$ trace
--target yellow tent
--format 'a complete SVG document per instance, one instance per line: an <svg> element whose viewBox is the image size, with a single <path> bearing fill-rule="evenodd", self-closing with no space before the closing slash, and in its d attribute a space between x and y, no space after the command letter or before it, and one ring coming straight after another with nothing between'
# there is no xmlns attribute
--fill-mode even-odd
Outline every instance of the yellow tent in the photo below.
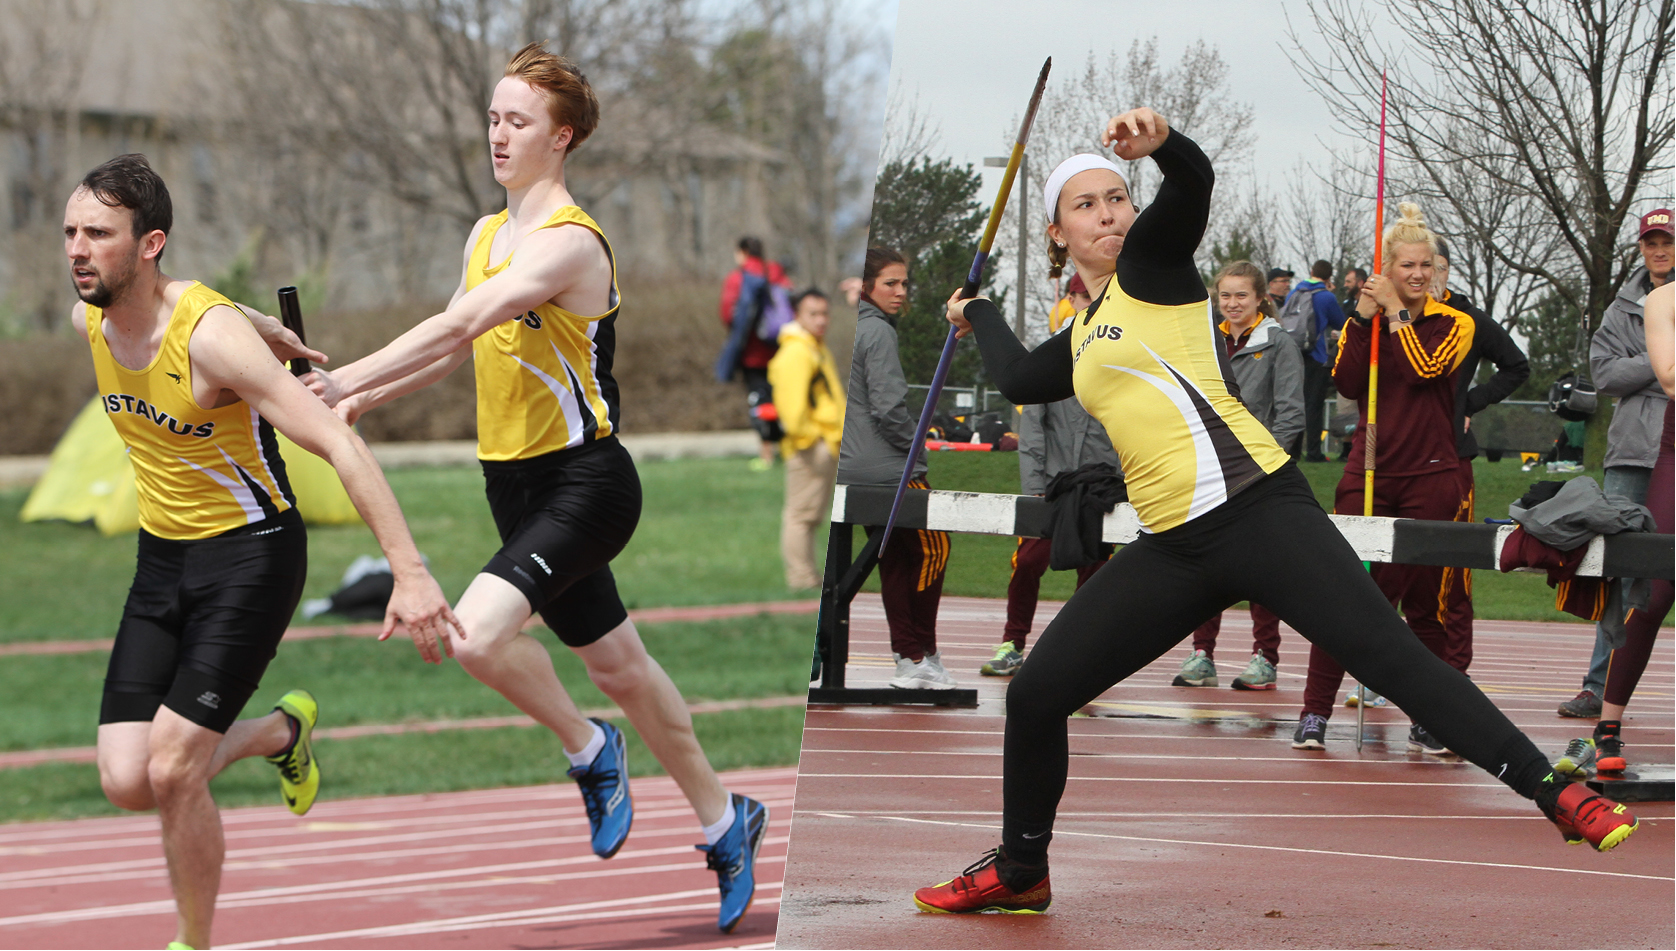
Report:
<svg viewBox="0 0 1676 951"><path fill-rule="evenodd" d="M22 521L63 520L78 523L92 521L103 534L112 535L134 531L139 527L135 478L124 447L97 397L80 412L52 452L48 470L37 483L21 511ZM279 435L278 442L299 510L306 521L315 524L351 524L361 521L332 467L326 462Z"/></svg>

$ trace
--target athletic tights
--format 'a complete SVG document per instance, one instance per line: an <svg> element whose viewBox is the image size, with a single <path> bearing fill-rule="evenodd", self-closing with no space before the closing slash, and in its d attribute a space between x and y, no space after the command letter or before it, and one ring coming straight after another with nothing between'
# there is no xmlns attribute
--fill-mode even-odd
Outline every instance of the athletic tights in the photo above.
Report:
<svg viewBox="0 0 1676 951"><path fill-rule="evenodd" d="M1296 465L1288 464L1205 515L1164 533L1146 534L1120 550L1070 600L1049 625L1008 689L1005 733L1003 846L1010 859L1029 865L1044 861L1057 807L1064 792L1068 768L1068 717L1166 652L1203 621L1241 599L1263 604L1311 641L1331 652L1355 677L1406 711L1451 749L1530 799L1550 768L1544 756L1471 681L1421 644L1365 571L1355 553L1317 503Z"/></svg>
<svg viewBox="0 0 1676 951"><path fill-rule="evenodd" d="M1628 703L1648 662L1659 630L1676 599L1676 586L1669 580L1655 579L1650 582L1652 589L1650 602L1645 610L1634 610L1625 622L1626 639L1624 646L1611 652L1603 699L1609 704L1624 705ZM1676 521L1673 517L1673 496L1676 492L1676 473L1673 469L1673 414L1676 410L1676 403L1667 404L1660 452L1650 479L1647 503L1660 532L1669 533L1676 531Z"/></svg>

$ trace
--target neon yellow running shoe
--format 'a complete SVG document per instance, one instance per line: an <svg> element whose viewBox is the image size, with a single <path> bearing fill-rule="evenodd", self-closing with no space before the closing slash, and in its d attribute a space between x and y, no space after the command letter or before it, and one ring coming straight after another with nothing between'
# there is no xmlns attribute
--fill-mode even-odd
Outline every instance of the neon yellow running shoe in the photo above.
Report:
<svg viewBox="0 0 1676 951"><path fill-rule="evenodd" d="M196 951L190 945L177 941L171 941L167 946L167 951Z"/></svg>
<svg viewBox="0 0 1676 951"><path fill-rule="evenodd" d="M289 749L265 758L279 769L283 800L292 812L301 817L309 811L317 795L320 779L320 769L312 751L312 731L318 721L318 703L307 690L295 689L284 695L274 709L282 712L295 719L299 725L296 739Z"/></svg>

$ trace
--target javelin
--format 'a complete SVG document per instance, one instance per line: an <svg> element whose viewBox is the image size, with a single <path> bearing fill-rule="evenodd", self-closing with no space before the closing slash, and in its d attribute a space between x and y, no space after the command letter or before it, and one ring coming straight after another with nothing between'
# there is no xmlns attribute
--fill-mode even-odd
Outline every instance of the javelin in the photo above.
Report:
<svg viewBox="0 0 1676 951"><path fill-rule="evenodd" d="M1376 430L1379 357L1379 316L1376 312L1371 328L1368 407L1364 450L1364 516L1371 516L1373 512L1374 482L1376 463ZM1377 172L1376 201L1376 231L1374 239L1373 273L1377 275L1382 272L1382 250L1385 174L1386 105L1386 74L1382 71L1380 130ZM1363 741L1362 732L1366 703L1366 687L1358 682L1357 729L1357 751L1361 750Z"/></svg>
<svg viewBox="0 0 1676 951"><path fill-rule="evenodd" d="M976 296L984 267L992 247L1006 202L1022 159L1033 121L1043 95L1051 64L1050 56L1041 69L1005 171L998 196L993 206L970 271L961 292L962 300ZM889 538L938 399L951 366L956 343L956 330L951 324L911 443L903 474L898 485L879 545L881 555ZM1028 213L1021 202L1020 215Z"/></svg>

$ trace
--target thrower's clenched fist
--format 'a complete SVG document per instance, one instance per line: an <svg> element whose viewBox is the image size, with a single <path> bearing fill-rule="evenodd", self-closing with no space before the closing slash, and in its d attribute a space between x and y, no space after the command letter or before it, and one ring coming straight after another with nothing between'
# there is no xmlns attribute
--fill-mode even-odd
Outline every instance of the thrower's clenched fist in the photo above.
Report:
<svg viewBox="0 0 1676 951"><path fill-rule="evenodd" d="M1164 117L1147 107L1140 107L1128 111L1109 120L1101 138L1102 145L1111 148L1118 157L1128 161L1134 161L1151 154L1168 137L1170 129Z"/></svg>

